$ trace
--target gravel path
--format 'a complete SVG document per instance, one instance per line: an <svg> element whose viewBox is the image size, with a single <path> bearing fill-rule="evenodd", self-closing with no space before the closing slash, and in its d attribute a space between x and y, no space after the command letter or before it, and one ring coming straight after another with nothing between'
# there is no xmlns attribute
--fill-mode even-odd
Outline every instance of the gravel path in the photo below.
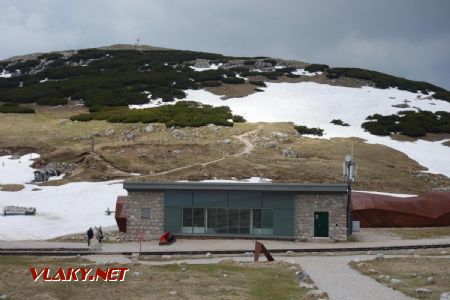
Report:
<svg viewBox="0 0 450 300"><path fill-rule="evenodd" d="M413 299L400 292L384 286L368 276L363 275L351 268L348 264L351 260L351 257L345 256L327 257L313 256L311 257L296 257L294 259L311 277L319 289L323 290L327 292L331 300L373 300L385 299L394 300L402 300Z"/></svg>
<svg viewBox="0 0 450 300"><path fill-rule="evenodd" d="M309 274L317 287L322 290L327 292L330 300L377 300L381 299L398 300L407 300L414 299L383 285L368 276L363 275L351 268L348 264L353 257L351 256L334 256L330 257L316 256L305 256L303 257L276 257L276 260L283 260L292 263L297 263ZM219 262L225 258L214 257L210 258L187 259L171 261L140 261L141 264L149 265L153 266L158 265L166 265L178 263L197 264L210 264ZM126 258L118 256L109 256L94 255L85 257L97 263L103 263L106 261L113 261L119 263L128 263L133 262ZM253 257L234 257L233 260L250 262L253 261ZM376 256L371 255L367 255L360 258L363 259L372 259ZM231 259L230 257L225 259Z"/></svg>
<svg viewBox="0 0 450 300"><path fill-rule="evenodd" d="M187 169L200 165L203 167L219 162L228 158L229 157L237 157L241 156L245 154L249 154L253 150L254 146L248 138L248 136L253 134L257 132L263 128L260 124L256 129L233 137L244 143L245 146L243 150L235 154L228 156L224 156L220 158L213 160L201 163L197 163L168 170L148 175L148 177L151 177L168 174Z"/></svg>

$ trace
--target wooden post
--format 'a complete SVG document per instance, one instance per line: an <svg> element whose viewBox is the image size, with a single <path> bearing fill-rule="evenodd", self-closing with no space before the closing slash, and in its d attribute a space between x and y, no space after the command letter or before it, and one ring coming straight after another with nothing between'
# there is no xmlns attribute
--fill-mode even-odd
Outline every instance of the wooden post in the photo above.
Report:
<svg viewBox="0 0 450 300"><path fill-rule="evenodd" d="M94 136L91 136L91 152L94 152L94 144L95 146Z"/></svg>

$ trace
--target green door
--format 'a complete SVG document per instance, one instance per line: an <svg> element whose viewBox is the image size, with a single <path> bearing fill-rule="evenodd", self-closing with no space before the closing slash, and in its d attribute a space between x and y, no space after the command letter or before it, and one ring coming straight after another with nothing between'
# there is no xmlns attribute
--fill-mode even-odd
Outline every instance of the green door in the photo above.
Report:
<svg viewBox="0 0 450 300"><path fill-rule="evenodd" d="M317 237L328 237L329 235L329 213L327 212L315 212L314 215L314 236Z"/></svg>

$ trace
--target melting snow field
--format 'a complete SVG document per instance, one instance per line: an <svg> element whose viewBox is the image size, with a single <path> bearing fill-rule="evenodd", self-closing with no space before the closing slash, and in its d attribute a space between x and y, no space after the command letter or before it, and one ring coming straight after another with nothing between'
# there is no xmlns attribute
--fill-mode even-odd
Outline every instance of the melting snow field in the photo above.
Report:
<svg viewBox="0 0 450 300"><path fill-rule="evenodd" d="M0 192L0 210L5 206L12 205L31 207L36 207L37 211L36 216L0 216L0 240L21 240L48 239L68 234L84 232L91 226L116 227L114 215L106 216L105 211L108 207L114 211L117 196L128 194L122 188L122 182L111 182L89 183L85 182L68 184L60 186L39 187L32 185L26 185L25 189L18 192ZM42 189L37 191L31 191L36 188Z"/></svg>
<svg viewBox="0 0 450 300"><path fill-rule="evenodd" d="M127 191L123 190L121 181L116 181L92 183L85 182L71 183L60 186L39 186L27 183L33 179L32 159L37 158L36 154L27 154L18 159L11 160L9 156L0 157L0 184L23 184L26 188L17 192L4 192L0 190L0 212L2 213L5 206L12 205L30 207L37 207L37 216L6 216L0 215L0 240L20 240L47 239L73 233L85 232L90 226L117 227L113 214L107 217L104 212L108 208L114 211L117 195L127 195Z"/></svg>
<svg viewBox="0 0 450 300"><path fill-rule="evenodd" d="M386 145L402 152L428 169L429 173L439 173L450 177L450 148L441 144L446 140L432 142L421 140L414 142L404 142L393 140L388 137L376 136L364 131L361 126L367 116L377 113L384 115L393 114L404 109L391 106L401 104L407 99L410 106L434 112L439 111L450 111L450 103L440 100L419 98L419 94L409 92L396 89L378 89L370 87L353 88L333 86L308 82L303 83L268 83L263 92L253 94L246 97L221 100L219 96L203 90L188 90L186 100L191 100L215 106L226 105L230 107L234 113L244 116L247 121L254 122L291 122L312 127L320 127L326 131L322 138L343 137L359 137L365 139L369 143ZM349 128L330 124L331 119L340 119L350 124Z"/></svg>
<svg viewBox="0 0 450 300"><path fill-rule="evenodd" d="M38 154L33 153L22 156L18 159L11 159L12 156L0 156L0 184L20 184L29 182L34 179L34 169L30 167L33 163L33 159L39 158Z"/></svg>

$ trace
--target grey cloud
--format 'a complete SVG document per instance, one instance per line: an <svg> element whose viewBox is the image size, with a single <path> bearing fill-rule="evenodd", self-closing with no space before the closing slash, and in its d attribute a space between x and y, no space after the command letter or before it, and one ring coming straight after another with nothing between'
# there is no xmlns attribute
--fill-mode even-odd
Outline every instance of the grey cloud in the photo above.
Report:
<svg viewBox="0 0 450 300"><path fill-rule="evenodd" d="M208 51L233 55L264 55L296 59L309 62L323 62L335 66L356 66L378 70L413 79L429 81L450 89L450 20L447 16L450 9L450 2L445 0L424 1L418 0L379 0L375 1L349 0L326 0L316 1L282 0L275 1L261 0L231 0L227 1L197 0L192 1L174 0L128 0L70 1L56 0L0 1L0 58L34 52L92 47L118 43L132 43L139 37L143 43L165 47Z"/></svg>

